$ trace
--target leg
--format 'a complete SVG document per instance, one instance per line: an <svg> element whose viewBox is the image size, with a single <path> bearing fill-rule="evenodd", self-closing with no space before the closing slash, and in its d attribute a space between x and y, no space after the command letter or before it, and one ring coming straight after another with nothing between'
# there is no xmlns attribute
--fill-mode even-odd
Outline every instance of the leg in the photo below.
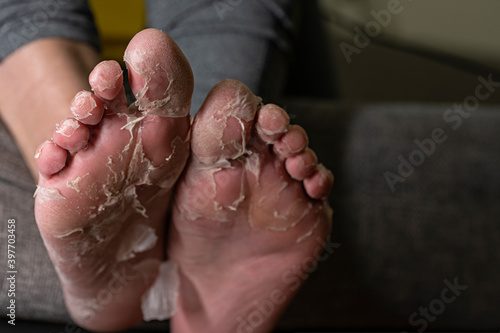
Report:
<svg viewBox="0 0 500 333"><path fill-rule="evenodd" d="M34 3L30 1L10 1L4 0L0 2L2 10L0 17L3 24L0 36L0 50L1 54L0 71L0 112L2 117L15 139L34 177L38 175L33 157L39 144L49 136L54 124L71 115L69 111L70 102L76 92L88 88L88 75L99 59L96 49L97 33L93 23L91 14L86 5L86 1L68 1L61 5L57 2L54 7L40 7L44 2ZM37 20L50 14L52 18L43 24Z"/></svg>

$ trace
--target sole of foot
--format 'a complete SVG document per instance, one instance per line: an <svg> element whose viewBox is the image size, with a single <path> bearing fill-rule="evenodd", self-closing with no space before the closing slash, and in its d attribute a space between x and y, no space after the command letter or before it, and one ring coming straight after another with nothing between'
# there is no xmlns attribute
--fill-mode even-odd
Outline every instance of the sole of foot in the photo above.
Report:
<svg viewBox="0 0 500 333"><path fill-rule="evenodd" d="M304 280L308 273L298 268L305 260L313 267L324 247L331 228L332 211L326 201L333 184L333 175L317 161L315 153L309 148L307 135L300 126L290 125L286 111L275 105L262 105L246 86L235 80L226 80L213 87L192 124L191 157L176 190L173 217L168 243L170 258L178 263L180 268L181 284L178 310L172 321L173 330L214 332L229 331L248 332L268 332ZM257 318L253 318L255 311L259 312Z"/></svg>
<svg viewBox="0 0 500 333"><path fill-rule="evenodd" d="M35 217L50 257L60 278L66 303L72 317L79 325L92 330L107 331L127 328L142 320L141 297L156 279L159 266L165 256L165 230L166 216L173 188L184 167L189 155L189 143L190 119L188 115L193 87L193 76L187 60L171 38L159 30L147 29L137 34L129 43L124 58L129 70L130 86L138 101L128 108L123 85L123 74L118 62L105 61L96 66L90 75L89 81L94 93L84 91L77 94L71 104L72 117L59 124L51 139L40 146L36 158L40 176L35 199Z"/></svg>

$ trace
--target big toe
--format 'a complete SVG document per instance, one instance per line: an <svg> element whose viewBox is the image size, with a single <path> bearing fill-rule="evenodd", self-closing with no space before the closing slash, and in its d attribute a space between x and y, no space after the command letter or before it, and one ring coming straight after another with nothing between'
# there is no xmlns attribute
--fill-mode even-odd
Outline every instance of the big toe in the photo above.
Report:
<svg viewBox="0 0 500 333"><path fill-rule="evenodd" d="M146 111L150 114L172 117L185 117L189 112L194 81L190 65L182 52L172 38L160 30L154 29L146 29L136 34L128 45L124 57L129 73L130 86L137 100L137 105L140 110Z"/></svg>
<svg viewBox="0 0 500 333"><path fill-rule="evenodd" d="M202 164L210 165L222 160L233 160L245 154L247 144L250 139L255 116L261 101L261 99L255 96L245 85L238 81L229 79L220 82L211 90L200 109L194 120L192 127L193 134L191 142L193 157Z"/></svg>

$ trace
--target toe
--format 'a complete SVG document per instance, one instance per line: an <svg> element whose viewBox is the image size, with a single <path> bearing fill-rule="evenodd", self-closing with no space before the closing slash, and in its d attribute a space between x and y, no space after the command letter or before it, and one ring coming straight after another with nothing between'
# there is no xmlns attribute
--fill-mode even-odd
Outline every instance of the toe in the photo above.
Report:
<svg viewBox="0 0 500 333"><path fill-rule="evenodd" d="M279 155L285 158L296 156L304 151L308 145L308 138L306 133L304 129L297 125L291 125L287 133L282 136L274 145L274 151Z"/></svg>
<svg viewBox="0 0 500 333"><path fill-rule="evenodd" d="M327 169L322 165L318 165L314 173L310 176L304 180L304 187L307 193L311 198L316 199L325 199L329 194L331 190L333 185L334 179L332 172Z"/></svg>
<svg viewBox="0 0 500 333"><path fill-rule="evenodd" d="M53 140L58 146L71 152L76 152L86 147L88 143L89 137L89 128L78 121L72 118L68 118L59 124L53 134Z"/></svg>
<svg viewBox="0 0 500 333"><path fill-rule="evenodd" d="M128 111L127 102L125 92L123 85L123 72L119 64L115 61L103 61L96 66L89 76L89 82L96 96L101 100L104 105L104 109L106 109L106 113L111 114L127 113Z"/></svg>
<svg viewBox="0 0 500 333"><path fill-rule="evenodd" d="M151 114L173 117L184 117L189 113L191 97L193 89L193 75L189 63L176 43L165 33L156 29L147 29L136 34L129 44L125 52L124 59L129 70L129 78L131 89L136 97L139 110L144 110Z"/></svg>
<svg viewBox="0 0 500 333"><path fill-rule="evenodd" d="M71 104L70 110L75 118L82 123L88 125L95 125L99 123L102 118L104 110L103 104L99 98L90 92L86 91L80 91L74 98Z"/></svg>
<svg viewBox="0 0 500 333"><path fill-rule="evenodd" d="M281 108L273 104L267 104L262 107L259 111L257 117L256 129L259 136L263 141L269 144L273 144L285 134L288 130L290 121L288 116L286 112Z"/></svg>
<svg viewBox="0 0 500 333"><path fill-rule="evenodd" d="M103 61L96 66L93 70L89 76L89 82L92 88L97 95L106 100L112 100L116 98L123 88L123 72L119 64L115 61L110 60L108 61Z"/></svg>
<svg viewBox="0 0 500 333"><path fill-rule="evenodd" d="M38 149L35 157L37 166L39 171L42 176L47 177L55 174L63 169L66 164L67 156L67 151L56 144L52 141L45 141Z"/></svg>
<svg viewBox="0 0 500 333"><path fill-rule="evenodd" d="M247 87L240 82L235 80L224 80L216 85L208 95L198 113L193 123L192 130L193 132L191 144L193 155L197 160L204 164L213 164L220 160L236 159L246 153L246 147L251 135L253 122L260 102L260 98L256 97Z"/></svg>
<svg viewBox="0 0 500 333"><path fill-rule="evenodd" d="M293 179L301 181L308 177L312 175L316 169L318 161L315 152L309 148L306 148L302 153L296 156L288 158L285 163L286 170Z"/></svg>

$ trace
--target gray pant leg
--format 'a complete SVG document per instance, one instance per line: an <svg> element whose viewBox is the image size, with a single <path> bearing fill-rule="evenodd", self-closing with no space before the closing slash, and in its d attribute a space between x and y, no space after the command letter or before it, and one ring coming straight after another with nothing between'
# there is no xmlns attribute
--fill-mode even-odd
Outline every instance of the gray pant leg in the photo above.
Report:
<svg viewBox="0 0 500 333"><path fill-rule="evenodd" d="M99 45L98 35L87 0L0 0L0 61L15 50L32 41L43 38L52 37L66 38L83 42L88 43L98 49Z"/></svg>
<svg viewBox="0 0 500 333"><path fill-rule="evenodd" d="M59 281L47 254L34 219L33 202L35 184L13 140L2 122L0 121L0 245L0 262L4 271L0 280L0 307L4 310L0 316L5 317L7 304L10 300L8 293L10 286L4 274L7 263L8 219L14 219L16 236L15 251L16 286L15 295L16 319L35 319L49 321L70 321L64 305ZM98 37L91 13L86 0L39 0L35 1L19 0L0 0L0 60L24 45L41 38L54 37L66 38L88 43L98 49Z"/></svg>
<svg viewBox="0 0 500 333"><path fill-rule="evenodd" d="M219 81L229 78L236 79L244 83L256 94L261 96L268 102L275 101L282 93L286 77L287 60L291 52L290 43L293 26L290 16L296 2L289 0L216 1L208 0L185 1L179 0L166 1L160 0L147 0L148 23L151 27L160 29L168 33L178 44L186 56L192 67L195 79L195 84L191 114L196 113L211 88Z"/></svg>
<svg viewBox="0 0 500 333"><path fill-rule="evenodd" d="M55 321L65 321L70 320L64 305L60 284L55 271L46 251L34 218L34 205L33 194L35 190L35 183L15 143L2 122L0 122L0 224L0 260L2 271L0 282L0 307L4 310L0 316L4 318L9 299L15 299L17 319L31 319ZM10 285L6 277L7 262L8 226L8 219L15 219L15 264L14 270L17 271L15 282L15 297L7 297Z"/></svg>

